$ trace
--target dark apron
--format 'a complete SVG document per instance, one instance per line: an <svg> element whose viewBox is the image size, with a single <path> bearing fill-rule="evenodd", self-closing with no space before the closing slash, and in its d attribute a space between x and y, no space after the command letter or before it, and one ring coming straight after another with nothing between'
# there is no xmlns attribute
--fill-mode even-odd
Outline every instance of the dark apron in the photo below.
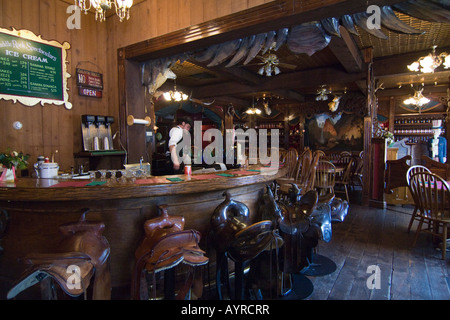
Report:
<svg viewBox="0 0 450 320"><path fill-rule="evenodd" d="M175 170L173 166L174 164L172 160L171 153L169 156L170 162L170 168L169 173L170 171L172 175L183 174L184 172L184 162L181 162L180 164L180 168L177 170ZM176 147L183 141L183 137L177 144L175 147ZM181 159L183 158L183 150L181 150L181 157L178 158Z"/></svg>

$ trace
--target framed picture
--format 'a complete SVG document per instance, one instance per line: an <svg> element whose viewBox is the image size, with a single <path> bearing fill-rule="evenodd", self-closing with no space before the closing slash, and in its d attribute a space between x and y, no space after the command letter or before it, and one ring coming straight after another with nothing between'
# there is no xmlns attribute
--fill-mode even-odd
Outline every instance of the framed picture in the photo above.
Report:
<svg viewBox="0 0 450 320"><path fill-rule="evenodd" d="M15 103L19 102L27 106L33 106L40 103L42 105L47 104L64 105L66 109L71 109L72 105L69 101L67 83L67 79L71 77L67 72L67 50L70 49L70 44L66 42L62 44L56 41L47 41L27 30L12 30L0 28L0 99L11 100Z"/></svg>

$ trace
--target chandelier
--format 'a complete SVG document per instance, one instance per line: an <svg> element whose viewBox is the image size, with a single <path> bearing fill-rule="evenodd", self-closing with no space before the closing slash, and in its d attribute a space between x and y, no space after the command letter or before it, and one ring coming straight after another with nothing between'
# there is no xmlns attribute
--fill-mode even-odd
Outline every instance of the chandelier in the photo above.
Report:
<svg viewBox="0 0 450 320"><path fill-rule="evenodd" d="M174 86L174 91L168 91L163 93L163 96L166 101L176 101L174 102L184 101L188 100L189 96L180 91L177 91L176 87L176 83Z"/></svg>
<svg viewBox="0 0 450 320"><path fill-rule="evenodd" d="M407 66L410 71L418 72L419 70L423 73L433 73L435 69L442 65L446 69L450 68L450 55L445 52L443 52L437 56L435 51L437 46L433 46L431 53L424 57L419 58L418 60Z"/></svg>
<svg viewBox="0 0 450 320"><path fill-rule="evenodd" d="M263 112L259 109L254 107L252 107L246 110L247 115L248 114L258 114L258 115L262 113Z"/></svg>
<svg viewBox="0 0 450 320"><path fill-rule="evenodd" d="M426 98L422 93L424 89L423 87L422 89L418 90L413 90L415 91L414 96L404 100L403 103L406 105L413 105L420 109L423 106L430 102L430 99Z"/></svg>
<svg viewBox="0 0 450 320"><path fill-rule="evenodd" d="M81 8L81 10L85 11L85 15L91 8L95 8L95 19L101 21L99 22L105 21L106 17L106 10L112 9L113 4L121 23L126 16L127 20L130 18L129 10L133 4L133 0L74 0L76 5Z"/></svg>
<svg viewBox="0 0 450 320"><path fill-rule="evenodd" d="M262 113L263 112L259 109L255 107L254 96L252 99L252 106L248 108L245 112L250 115L256 114L258 115Z"/></svg>

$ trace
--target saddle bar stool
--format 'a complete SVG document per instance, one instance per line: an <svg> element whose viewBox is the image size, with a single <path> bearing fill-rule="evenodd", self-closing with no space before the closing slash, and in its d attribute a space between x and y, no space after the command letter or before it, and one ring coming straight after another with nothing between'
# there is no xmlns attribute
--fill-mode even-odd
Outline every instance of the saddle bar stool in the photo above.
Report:
<svg viewBox="0 0 450 320"><path fill-rule="evenodd" d="M50 299L57 298L56 294L48 284L48 280L54 280L66 294L72 297L78 297L84 294L84 299L88 298L87 291L93 276L92 295L92 300L109 300L111 296L110 253L110 247L108 241L102 234L105 227L103 222L86 221L86 216L90 209L83 209L80 220L76 222L72 222L58 226L63 238L58 247L58 252L52 253L32 253L20 260L28 266L7 294L7 299L13 299L21 292L40 282L43 295ZM69 269L74 273L68 273Z"/></svg>
<svg viewBox="0 0 450 320"><path fill-rule="evenodd" d="M156 274L160 272L164 271L164 298L168 300L179 299L185 299L193 287L196 291L196 296L201 297L203 286L201 274L196 274L195 268L206 265L209 261L204 252L199 246L201 236L200 232L193 230L184 230L185 220L183 216L169 216L167 209L168 205L161 205L159 208L161 212L161 216L145 221L144 226L145 236L135 253L136 261L132 284L132 297L137 300L142 299L148 299L148 288L145 275L145 271L152 274L152 284L153 298L156 299ZM175 267L182 263L188 265L190 269L184 284L175 297Z"/></svg>
<svg viewBox="0 0 450 320"><path fill-rule="evenodd" d="M222 195L226 197L224 201L216 207L210 221L213 243L217 258L216 263L216 292L219 300L223 300L222 285L222 280L226 281L229 296L231 296L229 273L228 272L228 258L235 262L235 282L234 299L239 300L246 299L245 292L244 269L257 257L264 251L269 251L281 247L283 243L282 238L277 235L274 231L270 220L265 220L250 224L249 209L244 203L232 200L230 193L226 192Z"/></svg>
<svg viewBox="0 0 450 320"><path fill-rule="evenodd" d="M282 264L281 268L282 272L282 289L281 294L283 300L300 299L305 299L313 292L314 286L308 278L300 272L304 266L305 256L305 235L311 228L310 223L311 215L317 204L318 198L318 193L314 190L310 190L302 195L300 189L293 183L289 192L289 201L279 201L277 205L279 209L281 218L277 220L281 235L286 243L282 251ZM285 274L288 278L289 286L285 285Z"/></svg>

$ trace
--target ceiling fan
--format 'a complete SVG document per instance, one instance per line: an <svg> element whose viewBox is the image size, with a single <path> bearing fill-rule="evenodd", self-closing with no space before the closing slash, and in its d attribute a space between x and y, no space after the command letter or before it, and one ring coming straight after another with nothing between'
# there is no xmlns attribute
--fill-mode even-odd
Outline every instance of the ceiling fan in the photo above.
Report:
<svg viewBox="0 0 450 320"><path fill-rule="evenodd" d="M273 42L266 54L264 53L255 57L262 61L253 65L262 66L258 70L258 74L262 76L265 75L269 77L273 75L271 74L277 75L281 72L280 68L284 68L293 70L297 68L297 66L292 64L284 63L280 62L278 56L273 52L276 47L276 42Z"/></svg>
<svg viewBox="0 0 450 320"><path fill-rule="evenodd" d="M255 58L257 58L262 61L256 65L261 65L260 69L258 70L258 74L262 76L265 75L269 77L273 75L271 74L277 75L281 72L280 68L293 69L295 69L297 66L290 64L280 62L280 61L276 54L269 51L269 52L264 55L259 55Z"/></svg>

